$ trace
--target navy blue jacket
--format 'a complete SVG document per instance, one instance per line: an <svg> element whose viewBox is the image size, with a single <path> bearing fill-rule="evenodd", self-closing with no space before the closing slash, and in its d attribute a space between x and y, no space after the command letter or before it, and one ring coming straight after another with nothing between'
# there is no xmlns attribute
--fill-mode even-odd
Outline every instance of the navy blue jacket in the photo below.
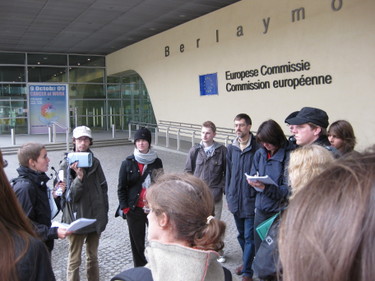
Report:
<svg viewBox="0 0 375 281"><path fill-rule="evenodd" d="M256 191L250 187L246 179L245 173L250 173L253 157L255 152L258 148L258 145L255 140L255 138L251 133L251 138L250 145L242 151L239 147L238 138L235 139L232 144L227 145L226 177L225 192L229 210L234 214L240 218L254 218L255 201Z"/></svg>
<svg viewBox="0 0 375 281"><path fill-rule="evenodd" d="M271 185L266 185L263 192L257 192L255 205L256 209L266 213L271 213L278 212L280 209L286 202L289 192L287 170L291 148L289 145L285 147L281 148L269 159L267 159L267 150L263 147L259 148L256 152L253 160L250 175L256 175L258 171L260 177L267 175L279 186Z"/></svg>

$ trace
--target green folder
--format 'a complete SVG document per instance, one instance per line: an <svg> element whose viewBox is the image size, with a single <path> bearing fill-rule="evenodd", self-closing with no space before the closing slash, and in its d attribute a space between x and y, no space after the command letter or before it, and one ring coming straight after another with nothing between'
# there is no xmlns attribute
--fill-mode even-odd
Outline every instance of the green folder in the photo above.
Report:
<svg viewBox="0 0 375 281"><path fill-rule="evenodd" d="M264 240L267 235L270 228L274 221L279 215L281 213L278 213L268 219L264 221L260 224L257 226L256 230L258 234L262 241Z"/></svg>

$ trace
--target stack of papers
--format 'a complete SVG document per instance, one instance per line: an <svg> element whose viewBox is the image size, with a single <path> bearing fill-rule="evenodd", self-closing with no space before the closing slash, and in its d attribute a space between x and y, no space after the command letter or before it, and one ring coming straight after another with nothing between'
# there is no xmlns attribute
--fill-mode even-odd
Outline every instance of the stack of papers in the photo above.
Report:
<svg viewBox="0 0 375 281"><path fill-rule="evenodd" d="M52 227L57 227L66 228L68 232L69 231L73 232L83 228L97 221L94 219L80 218L70 224L61 223L53 220L51 228Z"/></svg>
<svg viewBox="0 0 375 281"><path fill-rule="evenodd" d="M264 176L255 176L257 175L251 176L246 173L245 174L245 175L248 180L255 181L259 181L263 183L264 184L269 184L273 185L278 186L268 175Z"/></svg>

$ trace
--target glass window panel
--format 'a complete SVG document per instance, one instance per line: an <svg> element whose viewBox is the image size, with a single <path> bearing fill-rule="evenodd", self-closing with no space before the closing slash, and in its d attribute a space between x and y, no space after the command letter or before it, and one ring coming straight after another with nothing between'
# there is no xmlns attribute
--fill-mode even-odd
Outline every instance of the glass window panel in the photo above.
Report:
<svg viewBox="0 0 375 281"><path fill-rule="evenodd" d="M119 83L121 82L121 78L119 77L111 76L107 76L107 83Z"/></svg>
<svg viewBox="0 0 375 281"><path fill-rule="evenodd" d="M104 56L100 56L86 55L88 56L80 55L69 55L69 65L72 66L90 66L101 67L105 67L105 58Z"/></svg>
<svg viewBox="0 0 375 281"><path fill-rule="evenodd" d="M67 82L66 68L61 68L55 67L57 68L47 67L28 67L28 76L29 82Z"/></svg>
<svg viewBox="0 0 375 281"><path fill-rule="evenodd" d="M0 98L2 97L21 98L26 99L26 84L0 84Z"/></svg>
<svg viewBox="0 0 375 281"><path fill-rule="evenodd" d="M4 66L0 66L0 82L25 82L25 69L24 67Z"/></svg>
<svg viewBox="0 0 375 281"><path fill-rule="evenodd" d="M113 101L108 101L108 120L110 127L113 123L115 126L115 128L119 128L122 129L126 128L127 124L124 120L123 109L121 104L121 100L111 100Z"/></svg>
<svg viewBox="0 0 375 281"><path fill-rule="evenodd" d="M67 55L57 54L28 54L27 58L28 60L28 65L67 65Z"/></svg>
<svg viewBox="0 0 375 281"><path fill-rule="evenodd" d="M74 84L69 86L70 90L69 91L69 96L72 98L105 98L105 92L104 85L86 84Z"/></svg>
<svg viewBox="0 0 375 281"><path fill-rule="evenodd" d="M105 100L81 100L79 99L75 100L71 99L69 102L70 107L73 113L77 108L77 122L78 126L83 125L90 127L92 129L106 129L106 117L105 104ZM70 124L73 129L75 125L74 117L72 114ZM95 133L94 135L94 141L95 139Z"/></svg>
<svg viewBox="0 0 375 281"><path fill-rule="evenodd" d="M25 54L23 53L10 53L0 52L0 64L25 64Z"/></svg>
<svg viewBox="0 0 375 281"><path fill-rule="evenodd" d="M69 73L70 82L81 82L100 83L104 83L104 69L92 68L70 68Z"/></svg>
<svg viewBox="0 0 375 281"><path fill-rule="evenodd" d="M2 99L0 101L0 118L13 118L26 117L27 115L27 101L25 100L16 100L18 101Z"/></svg>
<svg viewBox="0 0 375 281"><path fill-rule="evenodd" d="M119 84L117 84L112 85L107 85L107 97L110 98L120 98L121 94L121 85Z"/></svg>
<svg viewBox="0 0 375 281"><path fill-rule="evenodd" d="M16 134L26 134L28 133L28 129L27 118L17 118L13 119L11 118L1 118L0 116L0 134L9 134L11 133L11 129L16 129L14 130Z"/></svg>

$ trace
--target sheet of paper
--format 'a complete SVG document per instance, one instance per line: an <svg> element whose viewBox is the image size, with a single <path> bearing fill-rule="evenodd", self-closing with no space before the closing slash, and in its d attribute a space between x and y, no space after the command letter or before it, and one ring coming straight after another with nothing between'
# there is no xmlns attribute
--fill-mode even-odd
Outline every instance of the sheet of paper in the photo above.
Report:
<svg viewBox="0 0 375 281"><path fill-rule="evenodd" d="M273 185L278 186L268 175L264 176L251 176L246 173L245 174L246 178L252 181L259 181L265 184L269 184Z"/></svg>
<svg viewBox="0 0 375 281"><path fill-rule="evenodd" d="M68 225L68 224L58 222L54 221L52 222L52 226L50 227L60 227L65 228L69 231L71 231L73 232L85 227L95 222L97 220L95 219L80 218Z"/></svg>

